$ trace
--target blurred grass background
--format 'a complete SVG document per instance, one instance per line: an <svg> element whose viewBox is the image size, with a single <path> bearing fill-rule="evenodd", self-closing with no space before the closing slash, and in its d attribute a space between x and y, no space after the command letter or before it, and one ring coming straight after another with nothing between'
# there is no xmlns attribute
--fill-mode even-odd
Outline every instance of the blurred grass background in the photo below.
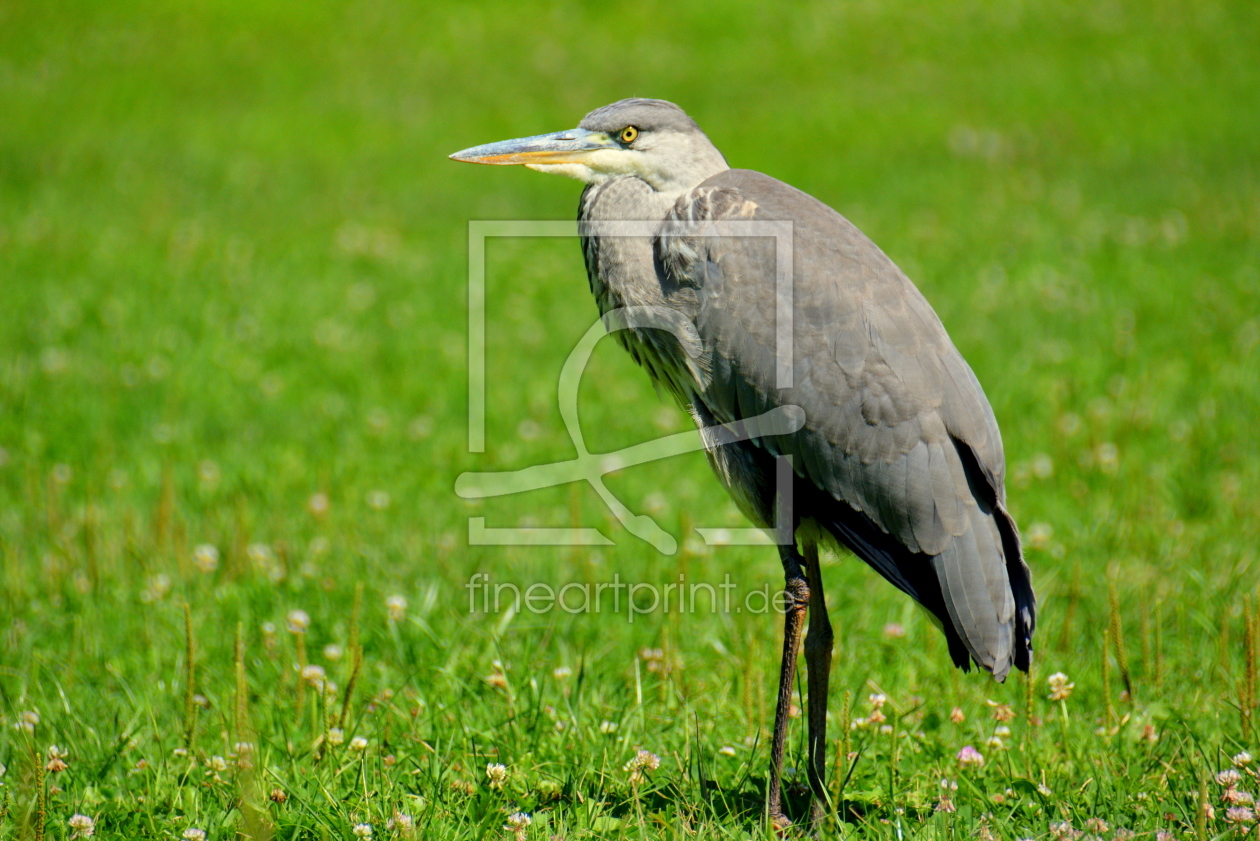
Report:
<svg viewBox="0 0 1260 841"><path fill-rule="evenodd" d="M420 787L377 766L385 791L423 795L432 832L475 835L492 801L448 804L449 778L474 778L488 748L519 763L522 780L562 780L551 826L595 827L575 804L597 802L635 745L738 744L741 770L723 772L725 790L753 792L765 758L743 741L768 728L779 624L769 617L654 615L632 625L605 616L468 616L463 583L477 570L511 581L720 579L728 571L748 590L781 576L772 551L734 548L663 558L619 529L589 490L561 488L469 506L451 492L456 474L572 457L553 398L559 365L595 317L575 241L492 241L488 259L489 446L484 456L466 453L466 232L469 219L573 219L579 185L525 171L456 166L445 155L473 144L571 127L590 109L630 95L673 99L693 115L734 166L763 170L819 197L856 222L920 285L985 386L1005 435L1012 510L1024 529L1041 602L1038 670L1076 672L1088 705L1105 703L1099 668L1110 580L1129 631L1132 671L1150 685L1144 715L1201 712L1220 751L1248 739L1239 699L1247 596L1256 594L1260 458L1251 436L1260 408L1260 7L1248 2L863 2L775 7L741 3L492 3L461 7L379 1L298 4L197 1L0 3L0 627L0 718L39 708L43 728L29 746L11 726L0 737L0 763L22 768L24 751L65 743L93 762L53 809L101 815L134 838L177 832L190 821L237 827L230 795L184 800L175 770L128 776L114 743L127 733L156 767L181 740L184 601L190 602L204 660L199 686L217 711L233 706L233 627L244 628L258 741L291 758L321 732L289 733L292 640L268 649L261 625L300 607L312 615L311 643L349 645L356 583L365 590L363 693L410 692L412 749L448 764ZM892 693L946 695L963 706L1024 691L951 674L936 636L899 595L854 560L842 557L826 573L838 636L835 698L873 678ZM688 426L611 343L601 346L584 382L582 411L589 446L606 451ZM699 455L622 471L609 485L683 540L690 524L743 525ZM538 677L533 710L554 709L553 665L584 669L583 728L638 708L638 726L554 746L500 709L492 659L523 681ZM469 515L495 525L599 524L619 545L596 551L466 546ZM276 825L340 838L358 818L389 815L388 796L312 806L300 801ZM636 650L661 645L686 666L660 678L662 705L644 715ZM676 768L661 813L698 808L706 788ZM28 825L16 769L7 776L9 835ZM205 754L231 748L232 711L201 734ZM906 772L909 788L935 785L943 753ZM397 593L412 602L406 622L386 623L383 598ZM223 561L207 574L192 559L197 545L215 545ZM736 809L711 826L746 832L753 819ZM1085 770L1069 762L1060 773L1079 784ZM904 639L883 636L890 621L909 629ZM1180 780L1193 799L1199 770Z"/></svg>

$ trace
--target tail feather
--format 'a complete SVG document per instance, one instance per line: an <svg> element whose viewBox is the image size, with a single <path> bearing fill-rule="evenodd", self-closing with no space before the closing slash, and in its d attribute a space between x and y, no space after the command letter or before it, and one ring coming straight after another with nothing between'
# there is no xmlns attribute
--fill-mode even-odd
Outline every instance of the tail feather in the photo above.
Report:
<svg viewBox="0 0 1260 841"><path fill-rule="evenodd" d="M1012 641L1013 633L1014 603L999 545L1000 539L991 517L970 506L970 528L962 535L953 538L942 552L931 559L940 585L946 609L956 629L974 660L999 680L1004 680L1014 660Z"/></svg>
<svg viewBox="0 0 1260 841"><path fill-rule="evenodd" d="M1013 666L1027 672L1031 659L1031 641L1035 620L1035 598L1013 520L1002 506L980 499L977 506L967 506L972 525L963 535L953 538L938 556L910 551L899 541L882 531L867 515L833 499L812 507L814 518L840 543L847 547L899 589L911 596L932 614L947 639L952 661L966 672L973 662L1003 681Z"/></svg>
<svg viewBox="0 0 1260 841"><path fill-rule="evenodd" d="M1014 653L1014 666L1027 673L1031 665L1032 651L1032 639L1035 628L1036 598L1032 587L1030 570L1023 558L1019 534L1013 519L1000 504L996 509L996 521L1001 534L1007 572L1015 604Z"/></svg>
<svg viewBox="0 0 1260 841"><path fill-rule="evenodd" d="M1035 626L1036 599L1031 582L1031 573L1023 557L1017 528L996 488L981 466L978 458L970 446L961 440L954 439L954 444L962 462L970 491L989 529L996 528L1001 547L993 545L993 560L1000 558L1003 563L992 563L985 568L994 573L1004 571L1005 586L1000 589L1012 599L1014 608L1011 658L1016 668L1027 672L1031 663L1032 637Z"/></svg>

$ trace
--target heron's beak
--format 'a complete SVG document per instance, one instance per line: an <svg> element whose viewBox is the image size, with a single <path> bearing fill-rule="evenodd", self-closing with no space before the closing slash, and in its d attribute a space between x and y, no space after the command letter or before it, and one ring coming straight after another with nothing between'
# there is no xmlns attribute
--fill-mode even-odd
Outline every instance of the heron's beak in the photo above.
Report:
<svg viewBox="0 0 1260 841"><path fill-rule="evenodd" d="M549 165L575 163L583 163L591 153L601 150L621 148L607 133L576 128L570 130L488 144L459 151L449 156L453 160L484 164L503 165Z"/></svg>

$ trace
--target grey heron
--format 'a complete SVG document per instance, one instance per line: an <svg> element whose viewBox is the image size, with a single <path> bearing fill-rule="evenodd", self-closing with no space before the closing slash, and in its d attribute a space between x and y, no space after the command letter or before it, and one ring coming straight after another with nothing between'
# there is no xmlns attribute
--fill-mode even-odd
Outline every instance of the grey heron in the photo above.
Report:
<svg viewBox="0 0 1260 841"><path fill-rule="evenodd" d="M656 383L689 411L705 438L707 459L744 514L762 529L786 521L791 535L778 546L785 577L785 630L766 799L770 820L787 825L781 806L781 766L796 662L807 609L810 628L804 642L808 691L808 764L812 823L825 815L826 708L833 641L818 560L819 538L833 538L926 608L939 623L955 665L967 670L973 662L1003 681L1012 667L1029 670L1036 604L1015 521L1006 509L1004 454L998 426L982 388L922 294L883 252L843 216L807 194L759 172L734 169L684 110L664 100L626 99L593 111L575 129L479 146L450 155L455 160L487 164L518 164L584 181L578 216L589 283L602 315L628 307L668 313L681 331L639 325L616 332L617 338ZM717 223L736 220L791 222L791 296L776 293L776 241L764 237L705 235ZM800 407L805 423L789 433L767 433L733 441L713 433L782 406ZM590 223L644 219L657 226L650 236L600 235ZM790 356L785 380L777 351L780 300L790 300ZM775 481L784 459L790 465L786 484Z"/></svg>

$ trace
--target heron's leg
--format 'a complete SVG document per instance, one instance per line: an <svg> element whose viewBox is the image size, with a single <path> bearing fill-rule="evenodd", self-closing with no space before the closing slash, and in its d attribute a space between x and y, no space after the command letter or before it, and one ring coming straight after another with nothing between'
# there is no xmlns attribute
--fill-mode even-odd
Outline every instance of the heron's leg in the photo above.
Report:
<svg viewBox="0 0 1260 841"><path fill-rule="evenodd" d="M809 588L794 545L779 547L785 574L785 631L773 736L771 746L771 768L767 804L769 820L775 825L781 827L789 823L781 808L781 771L797 656L800 645L802 626L809 598Z"/></svg>
<svg viewBox="0 0 1260 841"><path fill-rule="evenodd" d="M802 541L809 592L809 626L803 648L808 672L808 738L809 756L808 777L812 791L811 812L811 823L817 826L827 811L828 799L825 783L826 721L830 670L832 662L833 634L825 602L816 537L810 536Z"/></svg>

